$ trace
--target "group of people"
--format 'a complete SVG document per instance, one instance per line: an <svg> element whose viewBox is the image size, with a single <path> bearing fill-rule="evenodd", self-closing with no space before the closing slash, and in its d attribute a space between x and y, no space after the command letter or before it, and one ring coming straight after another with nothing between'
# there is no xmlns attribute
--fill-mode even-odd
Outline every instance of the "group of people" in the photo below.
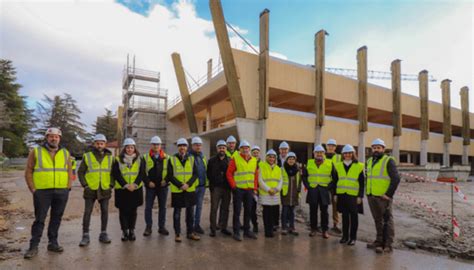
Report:
<svg viewBox="0 0 474 270"><path fill-rule="evenodd" d="M115 157L106 147L107 139L103 134L97 134L90 150L85 153L77 171L77 176L84 190L83 195L85 205L83 217L81 247L87 246L90 242L89 228L92 211L96 200L100 206L101 218L101 230L98 241L107 244L112 242L107 232L109 200L114 192L115 205L118 209L123 241L134 241L138 207L145 203L145 237L151 236L153 229L152 211L155 199L158 198L158 234L169 235L166 225L166 206L169 189L171 193L171 206L173 210L173 224L176 242L182 242L181 221L181 209L185 210L186 238L196 241L205 233L201 225L201 216L206 189L210 189L210 236L215 237L219 232L241 242L243 237L256 240L259 230L257 212L258 205L262 206L264 237L273 238L281 225L281 235L298 235L295 225L295 211L300 201L303 186L306 191L306 202L309 206L310 226L310 237L320 234L324 239L329 238L329 205L332 204L333 224L332 231L341 234L340 244L354 245L357 238L358 214L363 212L362 199L366 193L376 229L376 240L366 245L379 253L391 253L394 234L392 211L392 199L400 180L394 159L385 153L385 143L379 138L372 142L372 155L365 164L358 161L355 149L350 145L345 145L340 154L336 154L337 142L331 138L326 144L326 149L321 145L316 145L313 150L313 158L301 165L287 142L282 142L277 152L270 148L261 159L260 146L251 146L247 140L241 140L238 146L235 136L229 136L226 141L220 139L216 145L217 154L207 160L202 150L203 143L200 137L192 137L190 150L188 141L184 138L177 139L177 153L169 155L163 151L161 139L157 136L151 138L149 151L143 154L139 153L133 138L125 139L120 154ZM45 142L31 150L25 174L26 182L33 195L35 214L30 245L24 256L27 260L37 254L47 212L51 208L48 230L48 251L62 252L63 248L58 244L58 231L71 188L73 171L72 160L68 150L60 146L61 132L58 128L49 128L45 135ZM233 206L232 229L228 229L229 210L231 199ZM342 231L338 228L340 212L342 215ZM243 224L240 218L243 207Z"/></svg>

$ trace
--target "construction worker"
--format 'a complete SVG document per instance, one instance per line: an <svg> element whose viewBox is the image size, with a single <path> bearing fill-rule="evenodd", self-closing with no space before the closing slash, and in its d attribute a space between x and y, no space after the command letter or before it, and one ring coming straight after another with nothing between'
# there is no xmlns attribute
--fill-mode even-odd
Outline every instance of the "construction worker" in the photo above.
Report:
<svg viewBox="0 0 474 270"><path fill-rule="evenodd" d="M258 145L254 145L251 149L251 155L256 158L259 163L260 161L260 154L261 150L259 146Z"/></svg>
<svg viewBox="0 0 474 270"><path fill-rule="evenodd" d="M259 201L263 207L263 217L265 237L270 238L274 237L275 218L276 220L279 215L279 206L281 202L280 197L280 193L282 186L283 179L282 178L282 173L280 167L276 164L277 154L272 148L266 154L266 160L258 164L259 172Z"/></svg>
<svg viewBox="0 0 474 270"><path fill-rule="evenodd" d="M49 209L51 208L50 218L48 228L48 236L49 242L47 248L50 251L58 253L63 252L63 248L58 244L58 232L63 214L68 200L69 191L72 183L72 167L70 161L70 154L68 150L60 146L62 134L60 130L52 127L47 129L45 135L45 142L39 146L35 147L29 154L25 174L26 183L33 196L35 220L32 225L31 234L31 238L29 248L24 255L24 259L30 259L37 255L38 251L38 246L40 242L44 227L44 223Z"/></svg>
<svg viewBox="0 0 474 270"><path fill-rule="evenodd" d="M144 154L144 158L146 165L147 176L144 180L145 184L145 208L144 212L146 227L143 236L150 236L152 233L152 224L153 226L152 212L155 198L158 198L158 233L165 236L169 235L169 231L165 228L166 218L166 205L168 194L168 183L166 180L168 160L168 155L162 150L162 139L158 136L153 136L150 141L151 146L149 152Z"/></svg>
<svg viewBox="0 0 474 270"><path fill-rule="evenodd" d="M182 242L180 221L181 217L181 209L185 208L187 236L188 239L197 241L201 239L194 231L194 207L196 204L196 188L199 183L196 165L195 164L193 155L188 153L188 143L186 139L181 138L176 141L178 152L169 158L167 170L167 180L171 185L170 187L172 195L172 206L174 209L173 218L175 234L175 242Z"/></svg>
<svg viewBox="0 0 474 270"><path fill-rule="evenodd" d="M297 162L296 164L297 158L295 152L289 152L284 163L283 167L281 168L282 172L283 182L281 194L282 208L282 215L281 219L282 227L282 235L290 234L297 236L298 234L295 228L295 207L299 205L299 198L301 190L301 176L299 168Z"/></svg>
<svg viewBox="0 0 474 270"><path fill-rule="evenodd" d="M254 199L254 195L257 193L258 181L257 159L251 156L250 151L250 144L245 140L241 140L239 147L240 153L234 155L229 164L226 175L233 193L233 238L237 241L242 241L240 233L241 228L240 215L242 208L242 204L244 207L244 215L243 224L244 236L251 239L257 239L257 237L254 233L250 231L250 221L252 205Z"/></svg>
<svg viewBox="0 0 474 270"><path fill-rule="evenodd" d="M286 141L282 141L279 146L279 154L277 162L277 165L280 167L282 167L285 161L290 150L290 146L289 145Z"/></svg>
<svg viewBox="0 0 474 270"><path fill-rule="evenodd" d="M302 179L304 184L308 191L306 201L310 207L310 217L311 231L309 235L311 237L315 236L317 232L322 231L322 237L325 239L329 238L328 229L328 207L331 202L331 197L330 190L333 185L333 181L337 176L334 166L331 160L325 158L325 149L320 145L316 145L313 152L314 156L314 159L309 159L306 168L303 169L303 175ZM318 206L321 212L321 230L318 227Z"/></svg>
<svg viewBox="0 0 474 270"><path fill-rule="evenodd" d="M258 218L257 214L258 202L258 196L257 193L254 197L254 198L251 210L251 221L254 233L258 233L259 232L258 225ZM260 154L261 150L259 146L258 145L254 145L251 149L251 155L257 159L257 166L260 162Z"/></svg>
<svg viewBox="0 0 474 270"><path fill-rule="evenodd" d="M79 246L83 247L89 245L90 240L89 229L91 216L94 206L95 201L99 202L101 214L101 232L99 237L99 241L107 244L111 242L111 240L107 234L108 211L109 201L111 197L114 184L110 177L113 160L114 159L111 152L106 148L107 138L102 134L96 134L94 140L92 149L84 154L78 172L78 177L81 184L84 189L83 196L85 203L83 221L83 235Z"/></svg>
<svg viewBox="0 0 474 270"><path fill-rule="evenodd" d="M228 157L232 158L234 154L238 153L240 151L236 151L236 146L237 142L236 138L232 135L229 135L226 141L227 145L227 149L226 154Z"/></svg>
<svg viewBox="0 0 474 270"><path fill-rule="evenodd" d="M209 181L209 187L211 195L210 225L211 232L210 233L211 238L216 236L216 230L220 229L221 233L228 236L232 235L230 231L227 228L229 213L229 209L231 197L231 190L228 182L226 178L226 173L230 159L226 154L227 146L225 140L219 140L216 144L217 154L208 161L207 174ZM219 209L219 215L218 226L217 223L217 213Z"/></svg>
<svg viewBox="0 0 474 270"><path fill-rule="evenodd" d="M394 194L398 186L400 179L395 161L393 158L384 153L386 147L384 141L380 139L375 139L372 143L372 157L369 158L366 165L367 171L367 179L366 192L370 209L374 220L376 231L376 240L372 243L367 244L367 248L375 248L376 253L391 253L394 236L394 227L392 211L392 202Z"/></svg>
<svg viewBox="0 0 474 270"><path fill-rule="evenodd" d="M146 177L146 164L142 157L136 148L136 144L134 140L130 138L126 138L123 143L123 148L119 155L115 160L112 166L112 176L115 182L115 205L119 210L119 215L122 232L122 241L136 241L135 231L134 233L137 217L137 208L143 204L143 189L142 191L143 182Z"/></svg>
<svg viewBox="0 0 474 270"><path fill-rule="evenodd" d="M337 179L335 200L337 204L338 211L342 213L342 238L338 243L350 245L354 245L357 239L358 221L358 215L359 213L363 214L362 200L364 195L364 184L365 180L364 169L364 164L357 161L355 150L349 143L342 148L343 161L335 164L335 166L337 173Z"/></svg>
<svg viewBox="0 0 474 270"><path fill-rule="evenodd" d="M193 156L196 170L198 177L197 182L198 184L196 188L196 204L194 218L194 223L193 227L195 232L199 234L204 234L204 231L200 225L201 216L203 204L206 188L208 186L207 173L207 160L206 156L202 152L202 139L196 136L192 138L191 145L192 148L189 153Z"/></svg>
<svg viewBox="0 0 474 270"><path fill-rule="evenodd" d="M337 143L335 139L329 139L326 144L326 158L331 160L335 166L338 162L341 162L341 155L336 153L337 145ZM338 226L340 220L339 215L337 208L337 203L334 198L336 198L334 193L332 193L332 212L333 226L331 230L335 233L337 234L341 234L341 231Z"/></svg>

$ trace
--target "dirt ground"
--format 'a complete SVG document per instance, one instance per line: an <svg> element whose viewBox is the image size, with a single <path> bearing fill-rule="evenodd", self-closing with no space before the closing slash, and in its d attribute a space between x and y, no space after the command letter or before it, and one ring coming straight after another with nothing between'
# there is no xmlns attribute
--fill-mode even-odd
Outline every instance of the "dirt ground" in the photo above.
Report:
<svg viewBox="0 0 474 270"><path fill-rule="evenodd" d="M461 228L461 237L454 241L451 240L450 233L451 225L449 219L438 217L399 196L395 197L394 210L394 217L396 229L396 240L394 245L397 250L403 250L411 254L432 254L444 260L455 260L474 265L474 187L472 182L458 184L463 192L468 198L467 202L462 201L455 193L455 214ZM28 246L33 215L32 197L25 184L22 171L0 171L0 269L2 269L2 261L19 260L23 252ZM402 182L398 191L411 196L419 198L437 209L449 212L451 196L448 186L420 183L410 183ZM73 232L67 232L69 241L76 248L80 239L81 223L83 209L82 188L76 182L70 195L63 222ZM359 245L364 241L372 241L375 236L373 222L366 199L364 205L365 214L360 216L358 233ZM306 238L304 214L298 217L300 231L305 235L299 238ZM209 211L209 198L206 197L203 213L207 216ZM139 226L143 225L143 205L139 210ZM172 221L168 210L167 228L172 230ZM112 201L109 208L112 216L116 216L116 211ZM406 241L416 243L416 249L412 249L406 246ZM94 213L94 218L98 219L98 207ZM108 223L119 223L114 219ZM330 216L330 226L333 220ZM136 233L141 236L141 230ZM306 211L303 206L302 212Z"/></svg>

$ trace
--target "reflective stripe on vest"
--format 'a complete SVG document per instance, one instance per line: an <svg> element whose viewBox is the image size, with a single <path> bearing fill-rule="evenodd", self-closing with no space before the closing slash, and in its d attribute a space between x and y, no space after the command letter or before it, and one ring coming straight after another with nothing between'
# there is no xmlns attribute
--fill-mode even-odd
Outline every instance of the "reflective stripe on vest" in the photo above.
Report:
<svg viewBox="0 0 474 270"><path fill-rule="evenodd" d="M354 196L358 196L359 190L359 183L358 179L360 174L364 168L364 163L353 163L350 167L348 172L346 172L343 162L340 162L335 165L336 170L338 174L338 179L336 191L337 194L346 194Z"/></svg>
<svg viewBox="0 0 474 270"><path fill-rule="evenodd" d="M110 175L112 163L113 158L109 155L105 155L101 162L99 163L92 152L88 152L84 154L83 160L84 160L86 164L88 169L85 175L85 177L88 187L92 190L97 190L100 184L102 190L106 190L110 189L111 176Z"/></svg>
<svg viewBox="0 0 474 270"><path fill-rule="evenodd" d="M154 162L152 158L150 157L149 153L143 155L146 163L146 174L148 175L149 170L154 166ZM169 159L168 155L165 154L165 156L162 161L163 163L162 179L163 181L166 179L167 173L168 159Z"/></svg>
<svg viewBox="0 0 474 270"><path fill-rule="evenodd" d="M260 162L258 166L259 166L260 172L262 176L262 179L269 188L277 188L281 179L281 168L275 164L273 168L272 168L270 164L265 161L266 162ZM269 195L268 191L267 193L262 187L258 189L261 195Z"/></svg>
<svg viewBox="0 0 474 270"><path fill-rule="evenodd" d="M283 179L282 186L282 195L285 196L288 194L289 184L289 177L285 169L283 167L282 170L282 175ZM296 189L300 184L301 178L301 176L299 172L297 172L296 177L296 184L294 188Z"/></svg>
<svg viewBox="0 0 474 270"><path fill-rule="evenodd" d="M254 182L255 178L255 174L257 167L257 159L253 157L247 161L239 154L233 156L236 166L236 170L234 173L234 179L237 188L244 189L255 189L255 184Z"/></svg>
<svg viewBox="0 0 474 270"><path fill-rule="evenodd" d="M332 168L332 161L328 159L325 159L322 164L318 167L317 166L314 159L309 159L307 165L308 177L308 181L311 188L315 188L318 185L325 187L327 187L331 181L332 180L331 176Z"/></svg>
<svg viewBox="0 0 474 270"><path fill-rule="evenodd" d="M121 173L127 184L133 184L139 174L140 166L141 162L141 158L139 156L136 160L132 165L131 169L125 164L121 163L119 157L116 158L116 159L118 163ZM121 189L123 188L119 183L118 181L115 181L115 189ZM142 181L138 186L138 188L142 187L143 183Z"/></svg>
<svg viewBox="0 0 474 270"><path fill-rule="evenodd" d="M40 146L34 148L35 161L35 165L33 173L33 180L35 189L64 189L68 187L69 177L67 165L68 164L69 152L64 148L60 149L55 155L53 160L51 159L51 155L45 147Z"/></svg>
<svg viewBox="0 0 474 270"><path fill-rule="evenodd" d="M180 160L175 156L170 157L170 159L173 169L173 176L180 182L184 184L185 183L189 181L192 177L193 173L194 161L194 157L191 156L193 155L188 155L188 157L186 161L184 167L182 164ZM176 186L171 182L171 192L174 193L180 193L184 192L180 188ZM187 192L194 192L198 184L198 179L196 179L193 184L193 185L189 187L186 191Z"/></svg>
<svg viewBox="0 0 474 270"><path fill-rule="evenodd" d="M367 162L367 187L366 189L367 195L381 196L385 194L389 188L390 182L390 178L388 174L387 166L390 159L394 159L392 157L385 155L374 165L372 164L373 158L369 158Z"/></svg>
<svg viewBox="0 0 474 270"><path fill-rule="evenodd" d="M230 158L235 158L236 155L240 155L239 152L240 151L234 150L235 151L231 153L230 151L226 150L226 156Z"/></svg>

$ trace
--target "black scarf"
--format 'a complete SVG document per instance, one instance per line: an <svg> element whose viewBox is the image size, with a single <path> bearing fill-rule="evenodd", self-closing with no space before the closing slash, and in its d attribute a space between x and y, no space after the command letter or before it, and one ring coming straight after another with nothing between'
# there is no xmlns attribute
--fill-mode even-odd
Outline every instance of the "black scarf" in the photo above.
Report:
<svg viewBox="0 0 474 270"><path fill-rule="evenodd" d="M286 161L284 164L284 168L286 171L289 177L290 176L295 176L298 172L298 168L296 164L296 163L293 165L289 165Z"/></svg>

